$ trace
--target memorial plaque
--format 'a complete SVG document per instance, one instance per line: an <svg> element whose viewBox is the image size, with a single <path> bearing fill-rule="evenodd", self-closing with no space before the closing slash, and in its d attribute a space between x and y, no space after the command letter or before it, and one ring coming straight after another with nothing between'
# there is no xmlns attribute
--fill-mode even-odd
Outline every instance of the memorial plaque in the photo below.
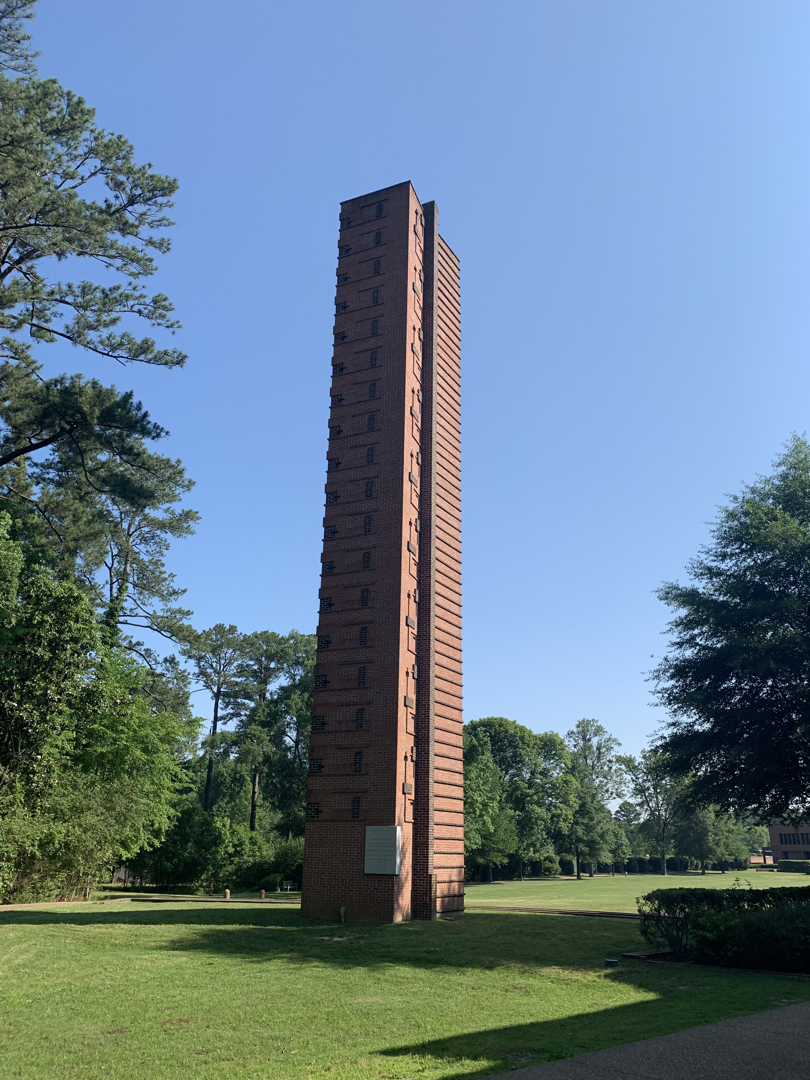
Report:
<svg viewBox="0 0 810 1080"><path fill-rule="evenodd" d="M365 858L364 873L369 874L379 874L396 875L400 874L401 858L401 826L366 826L365 847Z"/></svg>

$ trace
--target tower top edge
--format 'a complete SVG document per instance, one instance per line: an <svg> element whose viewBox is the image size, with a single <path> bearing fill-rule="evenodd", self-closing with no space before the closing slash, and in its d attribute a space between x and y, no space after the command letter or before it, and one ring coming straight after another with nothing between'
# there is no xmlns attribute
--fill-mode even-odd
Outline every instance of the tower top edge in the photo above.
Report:
<svg viewBox="0 0 810 1080"><path fill-rule="evenodd" d="M341 207L364 200L372 200L391 192L399 191L405 188L409 188L414 194L418 200L412 181L408 180L400 183L388 186L380 189L376 189L364 194L360 194L349 199L341 200Z"/></svg>

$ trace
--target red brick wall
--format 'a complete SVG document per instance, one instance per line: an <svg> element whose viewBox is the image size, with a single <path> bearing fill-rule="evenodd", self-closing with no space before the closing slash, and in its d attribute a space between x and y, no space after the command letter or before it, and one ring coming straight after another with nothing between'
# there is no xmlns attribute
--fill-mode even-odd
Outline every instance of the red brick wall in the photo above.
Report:
<svg viewBox="0 0 810 1080"><path fill-rule="evenodd" d="M319 646L313 714L302 912L311 916L337 918L343 906L348 919L403 920L412 917L414 817L428 806L415 798L417 762L416 707L421 702L423 673L417 671L417 637L426 614L418 600L422 528L422 362L425 273L424 212L410 184L406 183L342 203L325 510ZM366 875L363 868L366 825L402 825L402 866L400 875Z"/></svg>

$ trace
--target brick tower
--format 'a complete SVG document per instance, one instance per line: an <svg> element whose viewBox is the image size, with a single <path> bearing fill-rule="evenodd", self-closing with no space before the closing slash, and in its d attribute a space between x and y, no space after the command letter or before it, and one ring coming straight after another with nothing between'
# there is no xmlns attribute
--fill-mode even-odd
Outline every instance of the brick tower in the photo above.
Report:
<svg viewBox="0 0 810 1080"><path fill-rule="evenodd" d="M349 920L399 921L464 910L460 562L460 341L458 260L439 234L436 204L421 204L411 184L406 182L341 204L321 585L301 913L309 916Z"/></svg>

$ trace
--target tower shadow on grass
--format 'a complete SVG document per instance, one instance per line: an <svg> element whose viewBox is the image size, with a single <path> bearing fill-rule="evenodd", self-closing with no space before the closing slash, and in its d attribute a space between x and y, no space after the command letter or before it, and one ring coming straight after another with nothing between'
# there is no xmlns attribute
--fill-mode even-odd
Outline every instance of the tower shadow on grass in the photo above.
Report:
<svg viewBox="0 0 810 1080"><path fill-rule="evenodd" d="M642 944L635 924L601 919L583 927L583 920L564 916L485 913L468 914L457 920L386 925L337 924L306 919L293 909L184 904L171 907L165 904L143 905L132 910L123 905L67 910L0 911L0 925L37 926L79 926L113 929L126 927L157 931L153 942L143 938L144 948L220 955L260 963L295 957L298 962L314 961L341 968L389 966L393 964L428 969L441 968L491 970L506 966L533 970L560 965L582 970L602 966L604 957Z"/></svg>
<svg viewBox="0 0 810 1080"><path fill-rule="evenodd" d="M775 1007L786 994L795 999L810 999L810 984L785 977L623 961L619 968L605 969L603 959L640 946L637 923L566 916L493 912L469 914L452 922L428 922L379 926L346 926L305 920L295 908L183 904L113 905L71 909L0 911L0 926L40 927L81 926L112 932L130 928L129 943L144 951L164 951L251 964L288 966L294 964L302 975L311 963L313 1002L324 992L324 968L353 969L385 976L385 970L400 969L444 978L459 972L492 972L485 987L503 1003L503 993L518 992L523 1003L547 1015L555 1009L554 985L581 981L583 997L569 998L568 1015L504 1026L483 1026L492 1015L471 1005L468 1022L484 1021L478 1030L392 1047L384 1042L375 1052L402 1065L396 1075L412 1075L427 1060L441 1061L449 1071L444 1080L470 1080L526 1065L617 1045ZM633 988L647 995L647 1000L604 1007L612 994L594 993L597 985ZM470 984L468 980L457 983L461 995ZM71 948L82 948L84 939L71 941ZM111 949L119 934L110 933ZM600 1008L587 1009L588 998Z"/></svg>

